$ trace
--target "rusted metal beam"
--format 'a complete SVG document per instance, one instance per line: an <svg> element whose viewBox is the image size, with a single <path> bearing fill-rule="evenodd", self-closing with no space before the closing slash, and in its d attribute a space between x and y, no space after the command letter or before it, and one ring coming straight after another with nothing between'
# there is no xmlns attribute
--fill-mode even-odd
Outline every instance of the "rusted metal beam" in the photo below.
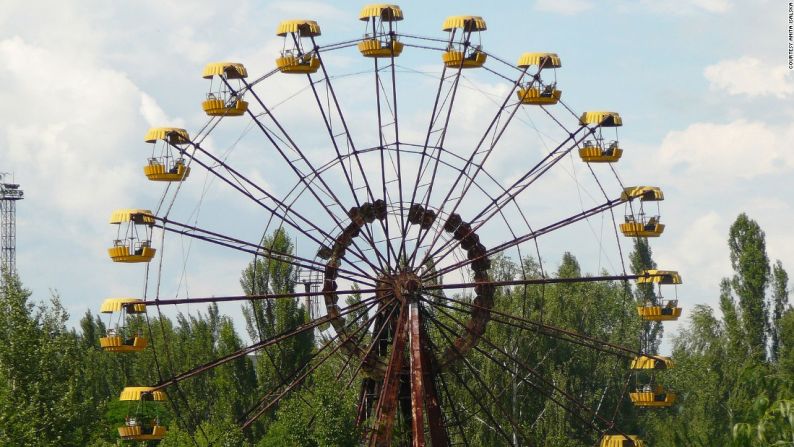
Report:
<svg viewBox="0 0 794 447"><path fill-rule="evenodd" d="M407 303L403 301L395 328L390 359L384 378L375 413L375 425L370 433L368 445L372 447L387 447L391 445L392 435L397 407L397 394L404 357L407 338L407 327L409 310Z"/></svg>
<svg viewBox="0 0 794 447"><path fill-rule="evenodd" d="M412 447L425 447L424 428L424 408L425 386L426 373L424 368L425 364L422 360L421 332L418 302L410 302L409 307L410 354L411 405L412 423Z"/></svg>
<svg viewBox="0 0 794 447"><path fill-rule="evenodd" d="M436 363L433 357L429 338L426 330L426 326L420 321L419 323L421 340L420 340L422 369L424 376L425 403L427 412L427 417L432 447L446 447L450 445L449 438L444 421L435 381L438 371Z"/></svg>

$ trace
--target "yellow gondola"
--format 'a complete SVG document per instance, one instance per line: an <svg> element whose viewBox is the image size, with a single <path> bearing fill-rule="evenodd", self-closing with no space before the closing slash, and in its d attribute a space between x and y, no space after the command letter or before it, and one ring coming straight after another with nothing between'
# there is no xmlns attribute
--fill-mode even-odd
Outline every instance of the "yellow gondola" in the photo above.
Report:
<svg viewBox="0 0 794 447"><path fill-rule="evenodd" d="M148 163L144 168L144 172L148 179L152 181L182 181L189 176L190 170L181 156L181 151L175 151L174 147L179 148L190 143L189 136L186 130L179 128L162 127L160 128L150 128L147 132L144 138L144 142L152 144L152 155Z"/></svg>
<svg viewBox="0 0 794 447"><path fill-rule="evenodd" d="M558 103L561 97L561 91L557 88L556 69L561 67L561 59L556 53L552 53L534 52L535 53L524 53L519 59L517 65L520 68L526 69L529 76L533 79L521 85L517 93L518 97L522 104L539 105L552 105ZM544 70L552 69L554 80L544 80L543 77Z"/></svg>
<svg viewBox="0 0 794 447"><path fill-rule="evenodd" d="M276 61L277 68L283 73L291 73L306 74L315 73L320 67L320 60L313 48L307 52L304 48L304 40L307 38L312 39L317 36L321 35L320 27L316 21L310 20L288 20L280 23L277 29L276 35L284 38L284 42L280 57Z"/></svg>
<svg viewBox="0 0 794 447"><path fill-rule="evenodd" d="M146 307L140 299L130 298L112 298L105 300L101 307L100 313L110 314L110 319L112 320L114 314L119 312L119 317L114 325L110 320L107 329L106 336L100 338L100 345L103 350L110 352L135 352L144 350L148 344L148 340L141 333L130 333L129 329L124 325L127 315L145 313Z"/></svg>
<svg viewBox="0 0 794 447"><path fill-rule="evenodd" d="M673 361L668 357L660 356L640 355L631 360L630 369L635 370L658 370L669 369L674 366Z"/></svg>
<svg viewBox="0 0 794 447"><path fill-rule="evenodd" d="M638 436L634 435L605 435L601 440L599 447L645 447L645 443Z"/></svg>
<svg viewBox="0 0 794 447"><path fill-rule="evenodd" d="M660 208L658 203L665 199L662 192L658 187L646 186L625 187L620 199L627 202L627 208L632 212L625 215L625 222L620 225L620 229L623 234L628 237L657 237L661 235L665 229L665 225L660 223ZM656 215L647 216L644 208L646 202L657 202L657 211ZM630 202L639 198L639 211L635 214Z"/></svg>
<svg viewBox="0 0 794 447"><path fill-rule="evenodd" d="M127 414L124 425L118 428L119 435L123 440L136 441L155 441L163 439L167 433L166 427L160 425L158 416L151 417L144 410L144 405L150 401L162 401L166 400L165 392L159 391L155 391L150 387L126 387L122 392L120 396L121 401L137 402L135 409Z"/></svg>
<svg viewBox="0 0 794 447"><path fill-rule="evenodd" d="M117 225L117 236L112 247L108 249L109 256L115 262L131 263L150 262L156 253L155 249L151 247L151 230L155 220L151 211L140 209L119 209L112 213L109 223Z"/></svg>
<svg viewBox="0 0 794 447"><path fill-rule="evenodd" d="M633 404L638 407L653 408L669 407L675 404L677 397L676 393L665 390L660 384L655 387L647 385L644 387L636 390L630 393L630 398Z"/></svg>
<svg viewBox="0 0 794 447"><path fill-rule="evenodd" d="M641 306L637 306L638 313L641 319L648 321L674 321L681 317L682 312L682 308L678 306L678 300L665 300L659 305L649 304L651 303Z"/></svg>
<svg viewBox="0 0 794 447"><path fill-rule="evenodd" d="M676 320L681 316L682 310L678 305L677 290L674 299L665 300L661 292L661 285L677 285L682 283L681 278L677 271L654 270L647 270L642 272L637 280L637 284L658 284L658 291L656 297L653 302L650 301L641 306L637 306L638 315L644 320L649 321L671 321Z"/></svg>
<svg viewBox="0 0 794 447"><path fill-rule="evenodd" d="M207 99L202 103L202 107L206 114L210 116L241 116L248 110L248 103L242 99L242 95L238 93L242 90L242 84L240 80L247 77L247 70L242 64L230 62L216 62L207 64L203 70L202 77L210 80L210 89L207 95ZM216 76L218 79L218 83L214 84ZM232 84L234 81L236 85Z"/></svg>
<svg viewBox="0 0 794 447"><path fill-rule="evenodd" d="M397 38L396 33L396 22L403 20L403 13L399 6L388 4L371 4L363 7L359 15L359 20L366 22L364 38L358 45L359 50L363 56L368 57L383 58L398 57L403 50L404 46Z"/></svg>
<svg viewBox="0 0 794 447"><path fill-rule="evenodd" d="M622 126L622 120L619 114L615 112L601 111L590 111L582 114L579 121L581 126L592 125L597 126L593 135L595 140L586 140L583 145L579 150L579 154L582 160L589 163L611 163L616 162L621 158L623 151L619 146L617 131L617 127ZM615 128L615 138L607 143L603 135L603 128L610 127Z"/></svg>
<svg viewBox="0 0 794 447"><path fill-rule="evenodd" d="M442 26L442 30L449 33L447 50L442 54L442 59L446 67L455 69L462 68L466 69L482 67L486 61L487 55L482 51L481 36L481 32L487 29L484 19L478 16L451 16L446 18ZM477 36L477 44L472 44L471 37L474 32Z"/></svg>

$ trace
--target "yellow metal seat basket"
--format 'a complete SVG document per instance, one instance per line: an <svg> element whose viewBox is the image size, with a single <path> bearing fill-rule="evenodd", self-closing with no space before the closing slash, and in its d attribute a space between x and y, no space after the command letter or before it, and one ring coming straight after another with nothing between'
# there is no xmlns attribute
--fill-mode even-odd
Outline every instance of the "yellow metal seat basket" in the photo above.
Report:
<svg viewBox="0 0 794 447"><path fill-rule="evenodd" d="M399 57L405 47L402 43L396 40L383 41L376 38L369 38L362 41L358 44L358 48L362 55L366 57L382 58Z"/></svg>
<svg viewBox="0 0 794 447"><path fill-rule="evenodd" d="M664 231L666 225L649 220L648 222L641 222L631 221L620 224L620 230L626 237L659 237Z"/></svg>
<svg viewBox="0 0 794 447"><path fill-rule="evenodd" d="M621 157L624 151L618 147L611 147L604 150L596 146L587 146L587 145L579 149L579 155L582 160L589 163L610 163L617 162Z"/></svg>
<svg viewBox="0 0 794 447"><path fill-rule="evenodd" d="M479 46L470 46L467 36L465 40L455 42L450 38L449 46L442 56L443 62L447 68L461 68L466 69L483 67L487 59L487 55L481 51ZM482 17L476 16L451 16L446 18L442 26L442 30L450 33L450 37L454 35L453 30L461 30L461 36L467 35L484 31L488 28L485 21Z"/></svg>
<svg viewBox="0 0 794 447"><path fill-rule="evenodd" d="M599 447L645 447L645 443L639 436L635 435L605 435L601 440L601 444L599 444Z"/></svg>
<svg viewBox="0 0 794 447"><path fill-rule="evenodd" d="M305 54L297 58L295 55L286 55L278 58L276 61L277 68L283 73L294 74L309 74L317 72L320 67L320 60L312 54Z"/></svg>
<svg viewBox="0 0 794 447"><path fill-rule="evenodd" d="M202 104L203 109L208 116L240 116L246 113L248 109L248 102L243 100L238 99L232 104L227 105L222 99L206 99Z"/></svg>
<svg viewBox="0 0 794 447"><path fill-rule="evenodd" d="M150 262L156 254L156 249L152 248L149 240L140 240L127 238L116 240L113 247L108 248L108 254L113 262L132 263ZM111 216L109 223L120 225L123 223L129 223L129 225L146 225L150 226L154 224L154 216L150 210L138 209L120 209L114 211Z"/></svg>
<svg viewBox="0 0 794 447"><path fill-rule="evenodd" d="M108 254L113 262L128 263L137 263L150 262L154 257L156 253L156 249L147 246L143 246L137 249L131 254L129 246L115 246L108 249Z"/></svg>
<svg viewBox="0 0 794 447"><path fill-rule="evenodd" d="M163 439L167 433L166 427L158 425L154 425L150 427L145 427L138 425L134 426L124 426L118 427L119 436L124 440L141 441L151 441Z"/></svg>
<svg viewBox="0 0 794 447"><path fill-rule="evenodd" d="M137 336L129 338L125 338L117 335L115 336L100 337L100 345L103 350L110 352L136 352L143 351L148 345L148 340L144 337L139 337Z"/></svg>
<svg viewBox="0 0 794 447"><path fill-rule="evenodd" d="M555 88L544 88L541 92L540 88L532 87L520 88L517 93L518 97L522 104L537 105L550 105L557 104L561 97L561 91Z"/></svg>
<svg viewBox="0 0 794 447"><path fill-rule="evenodd" d="M358 49L364 57L383 58L397 57L402 53L404 46L401 42L397 41L393 34L387 34L385 30L379 34L377 31L379 24L381 28L387 28L390 33L394 31L392 22L397 22L403 20L403 12L399 6L391 4L368 4L363 7L359 15L359 20L366 22L372 21L372 34L366 34L365 39L358 44ZM388 23L388 27L384 26Z"/></svg>
<svg viewBox="0 0 794 447"><path fill-rule="evenodd" d="M171 146L177 146L190 144L189 133L185 130L180 128L166 127L155 127L149 129L144 137L144 141L155 146L158 142L162 145L160 155L155 154L154 152L147 165L143 167L144 173L149 180L154 181L181 181L188 177L190 170L181 158L176 158L172 155L173 149Z"/></svg>
<svg viewBox="0 0 794 447"><path fill-rule="evenodd" d="M646 321L674 321L681 317L682 311L682 307L667 305L661 306L647 305L645 306L637 306L637 310L640 317Z"/></svg>
<svg viewBox="0 0 794 447"><path fill-rule="evenodd" d="M595 144L591 141L585 141L583 147L579 149L580 158L587 163L613 163L618 161L621 157L623 153L623 149L619 147L617 139L606 146L601 133L601 128L608 127L616 128L622 126L622 119L617 112L601 111L589 111L583 113L578 121L581 126L594 125L598 125Z"/></svg>
<svg viewBox="0 0 794 447"><path fill-rule="evenodd" d="M202 108L208 116L242 116L248 109L248 103L240 98L229 97L229 91L220 91L216 92L210 92L206 100L202 102ZM225 78L227 80L241 80L247 77L247 70L243 64L232 62L213 62L206 65L202 73L204 79L212 79L215 77Z"/></svg>
<svg viewBox="0 0 794 447"><path fill-rule="evenodd" d="M562 92L556 88L556 82L549 81L542 86L530 83L522 86L516 93L521 104L535 105L550 105L557 104L561 97ZM521 55L517 63L517 67L528 70L532 67L537 67L537 77L546 69L550 69L555 70L561 67L561 59L556 53L538 52L528 52Z"/></svg>
<svg viewBox="0 0 794 447"><path fill-rule="evenodd" d="M626 187L621 194L621 200L628 202L637 199L641 202L640 214L637 219L632 215L626 216L626 221L620 225L620 229L623 234L628 237L657 237L661 235L665 229L665 225L659 223L659 216L655 216L645 219L642 209L642 204L648 202L659 202L664 200L664 195L660 188L652 186L634 186L630 187Z"/></svg>
<svg viewBox="0 0 794 447"><path fill-rule="evenodd" d="M102 349L108 352L135 352L144 350L148 344L148 339L138 334L124 337L124 328L117 326L108 330L105 336L100 338L100 345ZM146 306L141 299L133 298L109 298L104 301L100 309L100 313L107 314L112 314L118 312L122 313L121 319L126 315L141 314L146 312Z"/></svg>
<svg viewBox="0 0 794 447"><path fill-rule="evenodd" d="M645 447L646 444L639 437L635 435L605 435L601 440L599 447Z"/></svg>
<svg viewBox="0 0 794 447"><path fill-rule="evenodd" d="M677 397L675 393L664 390L662 386L657 386L656 389L648 391L644 390L637 390L630 393L630 398L633 404L638 407L653 408L659 408L670 407L675 404Z"/></svg>
<svg viewBox="0 0 794 447"><path fill-rule="evenodd" d="M442 56L445 66L449 68L478 68L483 66L487 59L487 55L479 50L475 50L467 58L462 51L451 50L445 52Z"/></svg>
<svg viewBox="0 0 794 447"><path fill-rule="evenodd" d="M148 165L144 166L144 173L149 180L154 181L181 181L189 176L191 168L182 163L175 164L173 168L167 169L164 164L154 161L150 161Z"/></svg>
<svg viewBox="0 0 794 447"><path fill-rule="evenodd" d="M285 43L295 41L295 46L285 49L280 57L276 59L276 65L279 71L283 73L300 74L309 74L317 72L321 65L320 60L312 51L303 51L303 45L301 42L302 38L313 38L322 34L319 24L313 20L298 19L300 20L289 20L281 22L277 27L276 36L284 37Z"/></svg>

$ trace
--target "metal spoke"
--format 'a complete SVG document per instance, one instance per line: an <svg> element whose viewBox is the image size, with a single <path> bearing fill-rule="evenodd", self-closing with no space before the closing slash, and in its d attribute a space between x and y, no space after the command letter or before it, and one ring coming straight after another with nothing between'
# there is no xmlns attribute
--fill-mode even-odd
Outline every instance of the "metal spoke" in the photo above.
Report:
<svg viewBox="0 0 794 447"><path fill-rule="evenodd" d="M267 402L269 395L265 396L256 403L250 410L246 412L245 421L241 424L241 428L245 429L276 404L289 392L304 381L307 377L347 343L363 329L369 327L369 325L377 316L383 310L379 310L365 321L361 326L339 343L330 351L317 363L304 372L287 386L271 400ZM318 350L317 354L331 346L332 342L340 336L339 332L330 339ZM346 328L350 328L356 320L347 323ZM376 303L372 303L367 309L368 312ZM303 366L308 366L308 362ZM366 311L363 315L367 315Z"/></svg>
<svg viewBox="0 0 794 447"><path fill-rule="evenodd" d="M475 231L481 227L497 214L502 206L509 201L514 200L519 194L525 190L579 144L587 136L583 136L576 140L576 135L585 127L581 127L573 133L553 151L549 154L527 173L515 182L495 199L491 202L470 221L477 224L472 226L472 231ZM440 247L434 252L430 252L424 257L427 259L434 259L436 263L439 262L451 253L457 244L456 241L451 244L452 246L443 254L438 256L439 252L445 247ZM564 145L571 140L575 142L563 150L561 150Z"/></svg>
<svg viewBox="0 0 794 447"><path fill-rule="evenodd" d="M311 187L311 183L307 182L306 177L294 164L289 158L281 147L275 140L270 131L263 125L255 114L249 109L247 112L273 146L293 171L302 183L306 186L310 193L331 218L340 229L344 230L344 227L337 217L325 205L315 189ZM250 92L265 111L266 114L286 138L292 148L304 162L317 180L321 183L324 188L323 192L331 197L342 210L347 209L339 199L305 155L298 147L257 94L252 90ZM363 253L354 241L353 245L359 253L359 258L370 266L375 271L379 270ZM233 90L230 84L226 81L228 87Z"/></svg>
<svg viewBox="0 0 794 447"><path fill-rule="evenodd" d="M548 387L564 396L567 400L578 407L582 411L589 413L604 424L606 429L616 430L620 434L627 436L621 431L615 428L613 423L596 414L582 402L544 378L541 374L501 348L483 336L479 338L490 347L509 359L517 365L537 378L541 384ZM552 394L547 394L556 404L592 427L597 430L601 429L589 421L583 418L579 412L566 406L552 398ZM439 308L440 311L465 330L469 330L465 324L444 310ZM475 345L474 348L479 352L489 358L498 365L502 363L495 359L492 354ZM526 380L522 380L526 383L541 392L546 393L545 388Z"/></svg>
<svg viewBox="0 0 794 447"><path fill-rule="evenodd" d="M278 252L270 248L224 235L197 227L177 222L164 218L154 217L155 221L159 221L163 224L154 223L153 227L164 231L182 235L257 256L261 256L276 262L281 262L319 272L325 272L326 265L316 261L290 254ZM359 273L341 268L337 270L343 274L339 276L364 285L374 286L376 279L372 280L369 274L355 264L350 265L357 269Z"/></svg>
<svg viewBox="0 0 794 447"><path fill-rule="evenodd" d="M516 102L503 125L499 128L499 120L518 86L519 86L526 72L524 68L503 102L490 122L485 132L473 150L465 165L460 170L457 177L442 201L438 213L440 214L450 199L458 184L463 178L469 167L476 164L477 168L474 173L465 184L452 209L449 214L455 213L463 199L487 160L517 111L521 105L520 101ZM495 135L482 160L477 163L473 163L487 138L496 125ZM424 205L425 207L429 206L434 181L438 167L438 162L436 162ZM413 262L422 242L431 229L427 229L419 238L414 250L409 259L409 263ZM439 229L433 239L427 251L430 252L443 232ZM424 263L424 259L420 265Z"/></svg>
<svg viewBox="0 0 794 447"><path fill-rule="evenodd" d="M350 188L352 196L358 208L362 205L359 201L353 184L352 173L348 173L342 161L342 155L336 138L342 135L346 136L345 141L348 147L348 153L352 152L361 175L369 198L372 203L376 200L374 196L364 169L360 159L342 111L325 66L319 53L317 53L327 89L335 106L335 110L339 120L343 126L344 132L339 134L335 134L331 126L331 118L330 111L326 113L319 95L310 74L307 75L314 96L338 159L340 167L344 174ZM382 272L388 268L388 262L378 250L370 229L366 226L366 230L374 252L379 259ZM312 37L312 42L317 49L316 43ZM387 250L391 245L387 244Z"/></svg>
<svg viewBox="0 0 794 447"><path fill-rule="evenodd" d="M504 319L496 318L492 316L490 320L516 328L530 330L538 334L547 336L614 355L621 358L630 359L640 356L644 356L662 361L662 358L610 342L602 340L549 324L532 320L478 305L470 302L449 298L443 295L427 293L428 295L457 304L464 305L471 308L476 308L487 310L492 314L504 317ZM462 311L460 308L435 302L432 305L443 307L447 309Z"/></svg>
<svg viewBox="0 0 794 447"><path fill-rule="evenodd" d="M183 156L186 156L206 169L253 201L260 205L272 214L280 217L282 221L288 224L294 229L315 242L321 246L323 242L303 228L298 223L286 218L287 211L294 214L301 222L309 227L314 229L329 239L334 239L331 235L327 233L309 219L298 213L289 206L259 186L247 179L238 172L216 157L196 143L191 143L194 148L208 156L217 164L223 167L238 179L242 179L248 184L269 199L274 201L277 205L285 210L284 214L279 213L276 209L255 196L244 188L228 179L219 173L208 164L196 158L193 154L189 154L185 149L175 146ZM359 259L364 262L368 262L366 258L363 254L354 252ZM361 273L371 278L371 275L361 270Z"/></svg>
<svg viewBox="0 0 794 447"><path fill-rule="evenodd" d="M427 314L427 319L439 328L439 333L452 348L459 353L459 357L489 397L499 411L509 422L515 431L521 433L522 437L527 438L522 432L520 426L514 419L499 403L499 401L493 393L490 386L484 382L479 373L469 361L469 360L458 351L450 337L444 334L444 330L453 336L458 335L447 326L431 315ZM500 433L511 445L515 445L511 438L502 430L501 426L490 413L481 402L481 398L474 394L472 396L480 405L483 410L494 423ZM462 380L458 380L463 384L466 383Z"/></svg>
<svg viewBox="0 0 794 447"><path fill-rule="evenodd" d="M423 279L427 280L431 280L451 271L455 270L470 264L480 259L486 258L494 254L499 253L524 242L538 238L540 236L600 213L616 206L624 201L621 199L616 199L611 201L557 222L537 230L518 237L487 250L484 255L458 262L438 270L435 273L423 275ZM453 252L451 248L446 254ZM456 239L454 243L459 243Z"/></svg>
<svg viewBox="0 0 794 447"><path fill-rule="evenodd" d="M158 390L180 382L186 379L202 373L233 360L239 358L297 335L313 329L336 318L327 315L285 331L273 337L256 343L207 363L203 364L169 379L160 382L152 388ZM345 315L368 305L373 306L377 299L373 297L355 304L344 309L339 315Z"/></svg>

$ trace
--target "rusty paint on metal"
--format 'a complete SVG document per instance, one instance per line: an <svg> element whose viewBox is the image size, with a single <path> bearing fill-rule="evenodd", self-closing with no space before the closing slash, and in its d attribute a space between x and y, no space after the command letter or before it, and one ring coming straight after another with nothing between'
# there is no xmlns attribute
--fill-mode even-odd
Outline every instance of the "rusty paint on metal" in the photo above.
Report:
<svg viewBox="0 0 794 447"><path fill-rule="evenodd" d="M425 447L424 430L424 401L425 393L424 389L425 373L423 367L422 356L420 318L419 319L418 302L413 301L409 305L410 353L411 406L412 422L412 447Z"/></svg>
<svg viewBox="0 0 794 447"><path fill-rule="evenodd" d="M397 394L400 376L403 362L407 336L408 306L404 301L395 328L391 354L377 406L375 416L376 425L370 435L370 439L368 443L369 447L390 447L397 406Z"/></svg>

